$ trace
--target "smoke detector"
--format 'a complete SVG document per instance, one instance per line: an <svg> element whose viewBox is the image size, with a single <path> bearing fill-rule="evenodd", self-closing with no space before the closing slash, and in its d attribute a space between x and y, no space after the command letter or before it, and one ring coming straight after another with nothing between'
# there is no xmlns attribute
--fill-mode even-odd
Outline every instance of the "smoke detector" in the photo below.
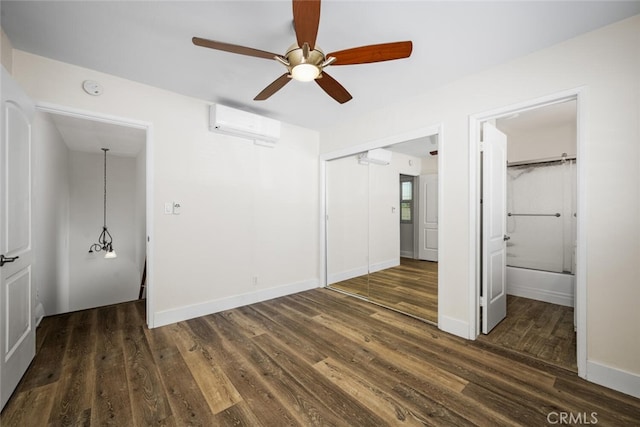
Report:
<svg viewBox="0 0 640 427"><path fill-rule="evenodd" d="M98 96L102 94L103 93L103 89L101 85L97 82L92 80L85 80L82 86L85 92L90 95L94 96Z"/></svg>

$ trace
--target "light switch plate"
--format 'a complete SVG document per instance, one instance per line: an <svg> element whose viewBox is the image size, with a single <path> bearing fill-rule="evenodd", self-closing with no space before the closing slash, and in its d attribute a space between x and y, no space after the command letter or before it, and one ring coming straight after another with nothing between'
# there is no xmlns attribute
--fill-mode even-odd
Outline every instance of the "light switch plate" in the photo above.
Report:
<svg viewBox="0 0 640 427"><path fill-rule="evenodd" d="M173 202L165 202L164 207L164 213L165 215L169 215L173 214Z"/></svg>

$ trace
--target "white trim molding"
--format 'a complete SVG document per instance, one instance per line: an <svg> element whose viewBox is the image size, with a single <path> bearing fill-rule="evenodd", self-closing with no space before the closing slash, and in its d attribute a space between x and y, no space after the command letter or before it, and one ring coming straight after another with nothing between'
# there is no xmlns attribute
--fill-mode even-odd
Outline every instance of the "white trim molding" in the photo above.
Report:
<svg viewBox="0 0 640 427"><path fill-rule="evenodd" d="M438 326L440 330L457 336L462 338L469 339L474 339L475 337L469 336L469 323L462 320L443 315L439 315L439 322Z"/></svg>
<svg viewBox="0 0 640 427"><path fill-rule="evenodd" d="M381 148L422 137L438 135L438 176L438 214L439 218L443 217L444 208L443 199L443 187L442 172L444 163L443 160L443 124L436 124L430 126L422 127L398 134L378 139L365 142L358 145L325 153L320 155L320 217L321 219L320 230L321 235L320 242L321 253L320 258L322 286L327 286L341 280L336 280L337 275L328 276L327 271L327 254L328 242L326 222L327 218L327 202L326 165L327 161L333 160L352 155L377 148ZM441 304L442 293L438 294L439 304ZM438 322L440 323L440 310L439 312ZM440 251L442 246L440 239ZM463 336L468 337L468 333Z"/></svg>
<svg viewBox="0 0 640 427"><path fill-rule="evenodd" d="M309 290L319 287L319 282L317 278L280 286L222 298L163 311L155 312L155 323L154 327L158 327L231 309Z"/></svg>
<svg viewBox="0 0 640 427"><path fill-rule="evenodd" d="M592 382L621 392L640 399L640 375L609 366L598 362L589 360L587 363L587 372L586 379Z"/></svg>
<svg viewBox="0 0 640 427"><path fill-rule="evenodd" d="M469 254L470 270L468 290L469 304L469 338L476 339L480 332L479 306L480 278L480 221L479 217L480 183L480 129L483 122L530 110L571 100L576 100L577 110L577 156L579 160L577 164L577 210L582 213L586 212L586 143L586 122L585 118L587 91L586 87L579 87L529 100L469 116L469 213ZM576 275L575 302L577 333L577 363L579 376L586 379L587 367L587 315L586 256L587 250L586 215L578 215L577 220Z"/></svg>
<svg viewBox="0 0 640 427"><path fill-rule="evenodd" d="M368 266L365 265L363 266L348 270L332 274L327 276L327 285L351 279L357 277L367 275L369 272Z"/></svg>
<svg viewBox="0 0 640 427"><path fill-rule="evenodd" d="M372 273L390 268L396 267L400 265L400 258L398 257L399 258L395 258L388 260L384 261L370 264L369 268L369 272Z"/></svg>
<svg viewBox="0 0 640 427"><path fill-rule="evenodd" d="M145 149L146 163L146 237L147 245L146 249L147 265L146 284L145 282L147 325L151 328L155 327L154 321L155 309L155 298L153 285L154 277L153 271L154 263L154 247L153 234L154 216L153 212L154 202L154 191L153 124L149 122L69 107L48 102L40 101L36 103L36 110L43 112L122 126L146 130L146 145Z"/></svg>

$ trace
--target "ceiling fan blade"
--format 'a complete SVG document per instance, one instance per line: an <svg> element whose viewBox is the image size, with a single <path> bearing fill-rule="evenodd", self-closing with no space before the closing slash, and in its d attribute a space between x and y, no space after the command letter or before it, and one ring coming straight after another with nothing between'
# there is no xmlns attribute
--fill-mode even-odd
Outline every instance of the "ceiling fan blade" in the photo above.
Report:
<svg viewBox="0 0 640 427"><path fill-rule="evenodd" d="M353 48L335 52L328 54L327 57L335 57L336 61L331 65L348 65L369 63L386 61L400 59L410 57L412 50L412 41L398 42L370 45Z"/></svg>
<svg viewBox="0 0 640 427"><path fill-rule="evenodd" d="M315 80L318 85L330 96L338 102L342 104L352 99L351 94L339 83L325 72L322 72L322 77Z"/></svg>
<svg viewBox="0 0 640 427"><path fill-rule="evenodd" d="M289 77L289 73L285 73L278 78L269 85L258 94L254 99L254 100L258 101L267 99L274 94L288 83L292 79Z"/></svg>
<svg viewBox="0 0 640 427"><path fill-rule="evenodd" d="M302 47L305 42L309 44L310 50L314 50L319 25L320 15L320 0L293 0L293 11L294 25L298 46Z"/></svg>
<svg viewBox="0 0 640 427"><path fill-rule="evenodd" d="M280 55L252 48L232 44L210 40L197 37L193 37L192 40L193 44L198 46L239 54L268 59L273 59L275 57Z"/></svg>

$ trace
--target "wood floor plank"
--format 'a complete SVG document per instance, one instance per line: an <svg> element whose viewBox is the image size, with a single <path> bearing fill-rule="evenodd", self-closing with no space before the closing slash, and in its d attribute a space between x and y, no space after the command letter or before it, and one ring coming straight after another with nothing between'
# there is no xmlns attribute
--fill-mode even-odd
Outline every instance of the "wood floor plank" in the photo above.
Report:
<svg viewBox="0 0 640 427"><path fill-rule="evenodd" d="M342 363L340 361L329 358L315 364L314 368L331 381L338 386L346 393L356 399L383 420L386 424L391 425L424 426L425 422L421 415L414 412L393 396L387 392L363 378L352 374L349 366Z"/></svg>
<svg viewBox="0 0 640 427"><path fill-rule="evenodd" d="M51 412L57 390L57 383L53 382L39 387L30 388L22 392L15 392L11 399L12 404L7 406L3 412L0 420L0 424L4 427L15 427L36 426L45 424L48 417Z"/></svg>
<svg viewBox="0 0 640 427"><path fill-rule="evenodd" d="M220 331L215 320L221 313L187 321L188 326L192 330L200 345L208 351L216 361L222 365L225 372L235 388L240 394L244 402L264 425L271 425L294 426L300 424L293 415L291 410L282 403L275 390L269 383L264 380L261 370L243 357Z"/></svg>
<svg viewBox="0 0 640 427"><path fill-rule="evenodd" d="M362 296L374 302L431 322L437 323L437 297L438 263L406 258L401 258L401 265L333 284L330 287L349 293Z"/></svg>
<svg viewBox="0 0 640 427"><path fill-rule="evenodd" d="M289 375L291 388L299 396L308 393L307 402L317 408L320 403L330 412L335 414L337 420L347 420L354 425L371 426L385 425L383 420L373 413L367 410L358 399L336 387L324 376L318 375L316 370L311 366L305 363L301 363L301 359L296 356L295 349L291 349L281 346L267 335L255 338L256 343L274 362L280 368Z"/></svg>
<svg viewBox="0 0 640 427"><path fill-rule="evenodd" d="M149 425L170 423L172 413L164 387L145 334L145 327L127 323L123 333L125 364L126 373L134 425Z"/></svg>
<svg viewBox="0 0 640 427"><path fill-rule="evenodd" d="M237 403L242 401L241 395L235 388L225 373L223 367L213 359L213 357L206 349L199 345L197 339L188 326L184 323L180 323L171 328L172 335L179 350L199 388L205 392L204 396L213 414L221 412L233 406Z"/></svg>
<svg viewBox="0 0 640 427"><path fill-rule="evenodd" d="M323 354L336 355L332 348L340 348L345 356L354 364L358 363L366 365L373 357L368 349L361 342L353 340L346 336L338 334L326 327L315 322L314 318L298 317L296 318L288 317L287 322L292 330L305 331L304 336L308 338L305 346L309 347L314 354ZM271 304L257 304L252 307L267 318L279 319L287 313L291 314L295 313L286 306L275 306ZM325 357L311 359L311 363L315 363ZM338 304L343 305L339 301Z"/></svg>
<svg viewBox="0 0 640 427"><path fill-rule="evenodd" d="M98 419L103 420L102 424L114 426L121 426L131 422L132 418L131 402L127 393L127 378L124 357L122 329L122 317L116 306L108 306L97 310L98 323L96 329L96 350L94 362L95 366L95 383L94 400L92 404L93 416Z"/></svg>
<svg viewBox="0 0 640 427"><path fill-rule="evenodd" d="M52 383L57 382L60 377L63 365L62 363L71 333L69 322L70 315L53 316L44 323L48 325L43 332L44 337L41 345L29 369L20 383L17 392L25 391Z"/></svg>
<svg viewBox="0 0 640 427"><path fill-rule="evenodd" d="M263 420L260 420L244 401L241 401L215 415L214 421L212 425L224 427L229 426L257 427L264 426Z"/></svg>
<svg viewBox="0 0 640 427"><path fill-rule="evenodd" d="M193 376L174 341L176 325L170 325L145 331L146 336L163 384L174 418L179 425L211 425L213 418L213 414L201 389L197 386Z"/></svg>
<svg viewBox="0 0 640 427"><path fill-rule="evenodd" d="M297 325L291 324L288 318L280 313L271 312L270 316L265 316L264 314L252 307L246 307L243 311L244 315L251 318L254 322L258 323L273 337L280 340L284 345L296 348L299 355L311 364L324 359L327 357L327 352L320 349L315 345L307 340L301 338L294 332Z"/></svg>
<svg viewBox="0 0 640 427"><path fill-rule="evenodd" d="M240 357L257 367L262 378L286 404L297 421L302 424L307 425L318 423L334 425L339 424L339 419L326 404L325 400L331 396L325 396L320 400L313 394L313 384L306 383L302 387L299 382L299 378L293 375L282 366L282 358L278 361L273 359L285 353L277 351L268 354L256 343L268 336L264 334L251 340L241 336L223 316L216 316L211 319L236 350ZM305 372L303 368L299 373L304 376ZM267 344L262 340L263 346Z"/></svg>
<svg viewBox="0 0 640 427"><path fill-rule="evenodd" d="M483 426L546 425L549 412L596 413L598 425L621 426L640 425L640 400L582 380L575 372L526 352L483 340L469 341L450 335L416 319L328 289L316 289L151 330L145 326L144 302L130 303L42 319L39 355L0 416L2 426L77 425L171 426L198 425L298 426L317 425L361 426L380 425L474 425ZM511 337L503 330L500 339L509 339L546 354L552 358L561 358L572 313L555 314L555 307L536 307L527 301L508 299L515 314L522 314L520 328L534 338ZM525 315L534 313L552 319L551 323L525 321ZM553 337L545 342L537 341L536 333ZM47 366L48 361L60 367Z"/></svg>
<svg viewBox="0 0 640 427"><path fill-rule="evenodd" d="M487 335L482 334L478 337L479 341L491 343L521 352L571 370L577 373L576 350L576 336L573 324L573 308L548 303L515 296L508 295L507 317L500 323Z"/></svg>
<svg viewBox="0 0 640 427"><path fill-rule="evenodd" d="M95 370L94 361L96 338L95 328L97 315L96 311L76 312L70 318L70 323L74 325L64 355L60 377L56 394L49 417L49 423L55 425L85 425L88 417L90 422L93 392L95 385L95 376L90 374Z"/></svg>

